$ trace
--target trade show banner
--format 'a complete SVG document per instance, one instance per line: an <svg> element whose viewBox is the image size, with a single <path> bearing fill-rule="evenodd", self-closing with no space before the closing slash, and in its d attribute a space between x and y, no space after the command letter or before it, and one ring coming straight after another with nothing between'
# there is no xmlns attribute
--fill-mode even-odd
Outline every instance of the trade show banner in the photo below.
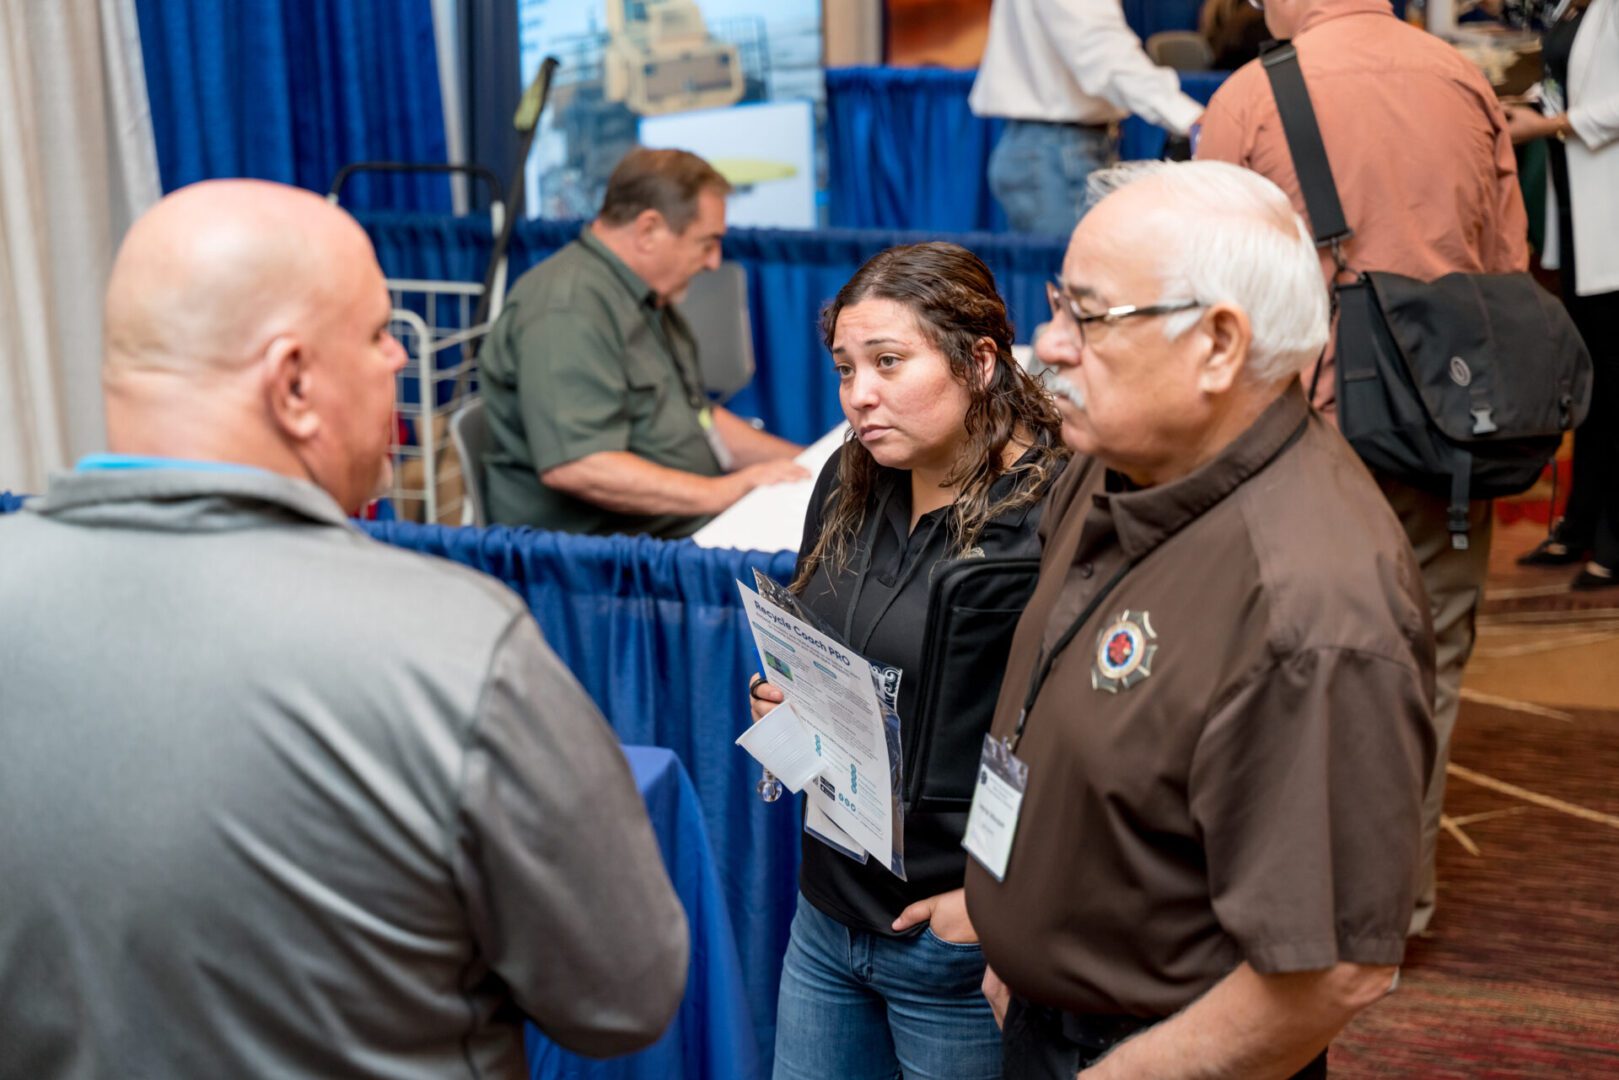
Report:
<svg viewBox="0 0 1619 1080"><path fill-rule="evenodd" d="M591 218L599 207L609 174L623 154L636 145L688 149L708 159L735 187L727 206L730 225L806 229L824 224L825 152L823 144L824 86L821 65L821 0L518 0L522 71L525 85L547 54L560 59L551 102L528 164L527 205L532 216L567 219Z"/></svg>

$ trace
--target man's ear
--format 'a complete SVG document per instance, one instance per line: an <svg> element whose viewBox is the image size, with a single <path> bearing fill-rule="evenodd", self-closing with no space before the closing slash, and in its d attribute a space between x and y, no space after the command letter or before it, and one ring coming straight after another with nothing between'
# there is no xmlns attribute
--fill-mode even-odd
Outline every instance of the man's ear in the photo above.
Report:
<svg viewBox="0 0 1619 1080"><path fill-rule="evenodd" d="M280 336L272 340L266 348L262 360L267 407L277 426L292 440L302 442L312 438L319 429L320 419L312 404L313 375L307 351L296 337Z"/></svg>
<svg viewBox="0 0 1619 1080"><path fill-rule="evenodd" d="M1228 392L1247 370L1252 337L1251 324L1245 311L1233 305L1224 303L1210 306L1198 329L1208 343L1208 353L1203 359L1199 373L1199 389L1206 394L1214 395Z"/></svg>

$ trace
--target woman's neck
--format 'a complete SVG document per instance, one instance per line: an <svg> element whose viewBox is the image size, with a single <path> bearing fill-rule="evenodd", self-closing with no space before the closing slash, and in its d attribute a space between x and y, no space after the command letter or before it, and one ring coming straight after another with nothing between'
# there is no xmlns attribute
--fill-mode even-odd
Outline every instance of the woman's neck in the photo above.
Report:
<svg viewBox="0 0 1619 1080"><path fill-rule="evenodd" d="M951 470L916 468L910 472L911 492L911 511L909 527L913 531L924 514L952 505L961 494L960 486L945 484ZM1019 431L1008 441L1001 454L1001 465L1003 470L1010 468L1029 448L1031 441L1023 431Z"/></svg>

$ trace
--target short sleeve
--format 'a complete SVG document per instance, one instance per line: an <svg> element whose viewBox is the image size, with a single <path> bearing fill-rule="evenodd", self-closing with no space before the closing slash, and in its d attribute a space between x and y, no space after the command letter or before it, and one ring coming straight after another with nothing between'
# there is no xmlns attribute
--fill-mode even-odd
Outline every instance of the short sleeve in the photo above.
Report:
<svg viewBox="0 0 1619 1080"><path fill-rule="evenodd" d="M1195 156L1197 160L1221 161L1248 167L1250 154L1248 125L1240 108L1239 99L1249 84L1251 72L1239 71L1215 92L1202 116L1195 142Z"/></svg>
<svg viewBox="0 0 1619 1080"><path fill-rule="evenodd" d="M1189 803L1206 852L1210 895L1217 918L1254 970L1267 974L1328 969L1337 963L1399 964L1414 900L1424 790L1436 749L1426 683L1416 663L1349 649L1320 647L1285 657L1253 676L1211 716L1197 744L1189 781Z"/></svg>
<svg viewBox="0 0 1619 1080"><path fill-rule="evenodd" d="M481 957L508 986L518 1006L563 1047L594 1056L628 1053L657 1039L677 1009L687 983L688 931L683 910L668 878L648 815L620 746L585 693L543 641L531 617L516 617L493 659L464 766L454 868Z"/></svg>
<svg viewBox="0 0 1619 1080"><path fill-rule="evenodd" d="M625 373L622 344L617 341L610 316L593 297L578 297L579 308L541 307L527 314L509 338L523 424L538 473L599 452L628 450L631 434L630 391Z"/></svg>

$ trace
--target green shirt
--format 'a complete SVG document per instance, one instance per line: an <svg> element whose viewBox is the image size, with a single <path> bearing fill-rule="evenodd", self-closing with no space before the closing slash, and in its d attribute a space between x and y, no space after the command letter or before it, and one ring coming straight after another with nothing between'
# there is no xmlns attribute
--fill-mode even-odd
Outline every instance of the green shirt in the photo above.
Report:
<svg viewBox="0 0 1619 1080"><path fill-rule="evenodd" d="M485 459L490 521L588 534L640 533L663 537L689 536L708 519L700 516L624 514L581 500L541 484L538 473L601 451L628 451L659 465L709 477L723 473L701 423L708 404L701 385L695 341L682 318L585 227L579 238L524 275L514 286L480 356L480 382L494 445Z"/></svg>

